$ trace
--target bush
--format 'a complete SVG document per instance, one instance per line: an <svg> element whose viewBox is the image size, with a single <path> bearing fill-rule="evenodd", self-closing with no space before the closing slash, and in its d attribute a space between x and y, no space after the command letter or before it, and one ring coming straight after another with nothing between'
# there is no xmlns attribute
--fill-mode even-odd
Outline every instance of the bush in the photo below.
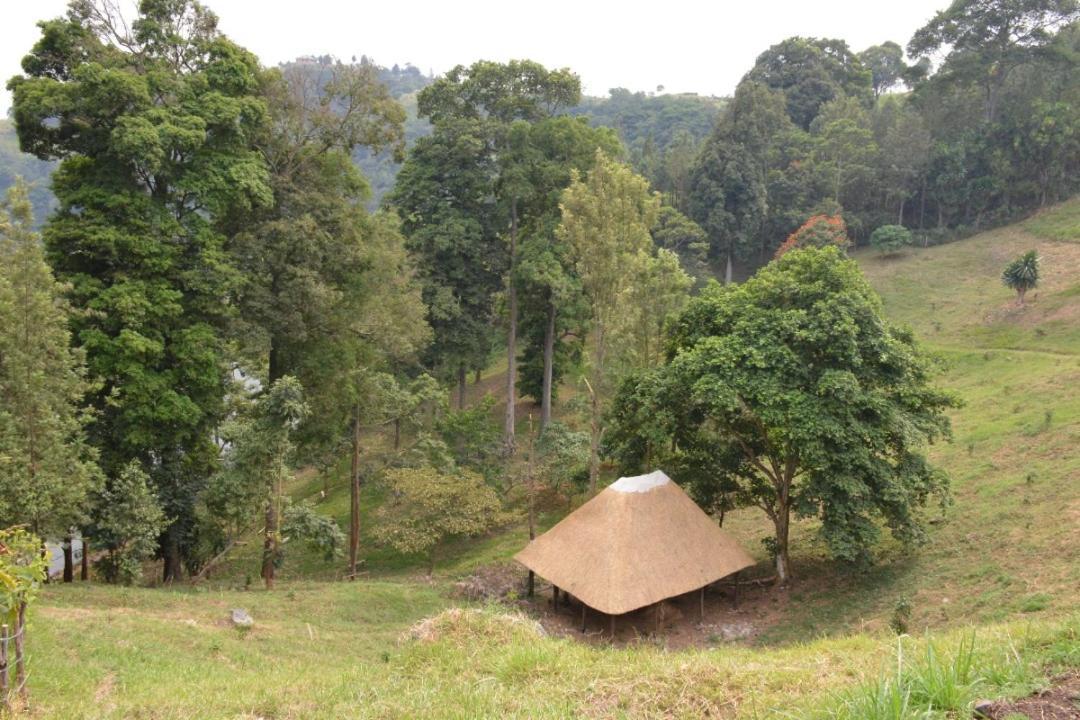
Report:
<svg viewBox="0 0 1080 720"><path fill-rule="evenodd" d="M883 225L874 230L869 239L871 245L884 254L893 254L912 244L913 238L911 231L901 225Z"/></svg>

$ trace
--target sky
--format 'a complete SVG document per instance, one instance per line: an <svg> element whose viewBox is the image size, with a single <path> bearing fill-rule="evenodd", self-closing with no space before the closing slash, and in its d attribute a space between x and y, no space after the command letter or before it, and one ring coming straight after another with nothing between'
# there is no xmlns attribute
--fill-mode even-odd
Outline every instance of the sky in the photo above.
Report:
<svg viewBox="0 0 1080 720"><path fill-rule="evenodd" d="M589 0L549 0L525 3L502 0L406 0L402 2L343 0L203 0L220 18L220 28L231 38L254 52L269 66L303 55L332 55L344 60L365 54L383 66L408 63L437 74L475 60L533 59L549 67L569 67L581 76L586 95L606 95L609 88L622 87L635 91L693 92L728 96L762 50L791 35L844 38L855 51L890 39L904 46L915 30L948 4L949 0L910 0L901 3L866 0L665 1L642 3ZM0 83L20 71L20 60L38 37L36 21L64 14L66 0L0 0ZM5 89L0 94L0 112L6 113L11 100Z"/></svg>

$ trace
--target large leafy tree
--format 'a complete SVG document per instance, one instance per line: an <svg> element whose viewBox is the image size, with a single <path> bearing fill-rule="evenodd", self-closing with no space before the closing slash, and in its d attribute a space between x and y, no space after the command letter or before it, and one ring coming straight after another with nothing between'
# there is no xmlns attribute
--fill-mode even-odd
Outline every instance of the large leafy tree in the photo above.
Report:
<svg viewBox="0 0 1080 720"><path fill-rule="evenodd" d="M578 103L581 95L580 78L567 69L549 70L531 60L513 60L506 63L480 61L468 67L457 66L422 91L418 97L418 113L430 119L437 129L444 124L468 123L479 130L485 144L486 155L477 159L490 166L490 194L495 202L495 214L491 228L505 240L507 335L507 397L503 439L510 453L514 448L517 383L518 286L516 275L521 227L529 220L523 212L527 197L535 192L529 178L532 154L522 124L538 122Z"/></svg>
<svg viewBox="0 0 1080 720"><path fill-rule="evenodd" d="M910 56L919 56L948 48L948 54L940 72L944 78L960 85L975 85L983 91L985 118L990 123L997 119L1001 93L1009 77L1020 67L1031 63L1051 44L1055 31L1080 18L1080 5L1074 0L954 0L946 10L940 11L923 27L914 34L907 48Z"/></svg>
<svg viewBox="0 0 1080 720"><path fill-rule="evenodd" d="M798 126L807 129L825 103L845 95L869 103L872 98L872 74L842 40L813 38L793 37L774 45L758 56L753 69L747 74L747 78L783 92L790 118Z"/></svg>
<svg viewBox="0 0 1080 720"><path fill-rule="evenodd" d="M34 533L50 539L70 535L73 528L86 526L89 495L100 485L101 474L96 464L94 449L86 442L85 427L90 418L82 406L89 387L82 350L70 347L69 308L62 298L63 287L57 283L45 261L39 237L31 228L33 217L26 186L19 181L9 190L6 202L0 203L0 526L27 525ZM70 579L71 566L65 568L65 579Z"/></svg>
<svg viewBox="0 0 1080 720"><path fill-rule="evenodd" d="M871 84L876 98L897 85L902 79L907 68L904 62L904 51L896 42L888 41L878 45L872 46L858 54L858 58L871 73Z"/></svg>
<svg viewBox="0 0 1080 720"><path fill-rule="evenodd" d="M819 517L821 535L834 556L848 561L866 560L883 524L901 541L918 541L924 533L919 509L934 497L947 498L948 478L925 459L926 444L949 434L948 408L956 404L952 396L932 385L933 364L908 331L891 326L882 316L881 303L854 263L835 248L794 250L766 267L743 285L713 285L691 303L671 334L669 364L646 382L629 387L614 423L630 425L631 433L619 432L624 458L640 462L646 450L658 451L656 421L678 446L709 451L689 458L695 489L713 500L718 492L732 492L739 503L760 508L775 526L776 571L781 584L790 580L789 531L792 516ZM626 442L639 432L634 427L643 428L645 441Z"/></svg>
<svg viewBox="0 0 1080 720"><path fill-rule="evenodd" d="M234 207L270 204L272 196L264 161L251 145L266 120L266 106L258 91L258 60L219 33L215 16L194 0L143 0L129 27L112 0L74 0L65 17L41 23L42 36L22 62L25 74L9 81L21 148L44 159L62 159L52 183L60 205L43 230L50 260L59 278L71 284L71 302L89 311L73 319L77 343L85 350L90 374L102 382L90 399L97 412L89 436L100 451L103 468L113 477L134 458L144 464L170 522L162 547L165 579L179 578L182 558L190 552L194 499L218 457L211 433L222 412L223 382L219 325L225 310L222 302L235 278L214 220Z"/></svg>

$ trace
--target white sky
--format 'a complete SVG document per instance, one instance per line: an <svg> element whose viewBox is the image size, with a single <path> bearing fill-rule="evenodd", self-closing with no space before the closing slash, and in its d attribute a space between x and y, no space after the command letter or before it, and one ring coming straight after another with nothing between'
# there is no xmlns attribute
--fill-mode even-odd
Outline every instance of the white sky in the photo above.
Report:
<svg viewBox="0 0 1080 720"><path fill-rule="evenodd" d="M668 91L728 95L762 50L786 37L796 35L843 38L856 51L890 39L904 46L915 30L948 4L949 0L912 0L886 3L879 0L760 0L751 2L668 0L643 4L605 0L549 0L526 3L493 0L203 0L219 15L223 32L271 65L305 54L330 54L345 60L365 53L381 65L412 63L426 73L431 69L437 74L457 64L482 59L530 58L550 67L569 67L581 76L586 94L605 95L612 86L652 92L660 84ZM67 0L0 0L0 86L20 70L19 61L38 37L35 21L64 14ZM5 90L0 91L0 112L6 113L11 98Z"/></svg>

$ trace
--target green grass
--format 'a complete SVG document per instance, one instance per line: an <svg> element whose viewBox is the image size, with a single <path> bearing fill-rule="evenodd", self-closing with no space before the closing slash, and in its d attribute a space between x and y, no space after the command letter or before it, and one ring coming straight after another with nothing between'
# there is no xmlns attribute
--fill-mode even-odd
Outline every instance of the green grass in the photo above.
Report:
<svg viewBox="0 0 1080 720"><path fill-rule="evenodd" d="M1080 242L1080 198L1075 198L1057 206L1043 210L1021 225L1026 231L1046 239L1070 242Z"/></svg>
<svg viewBox="0 0 1080 720"><path fill-rule="evenodd" d="M966 401L952 416L955 439L929 451L952 478L955 504L946 510L931 509L930 544L913 553L886 540L873 569L851 574L830 561L810 521L793 529L794 586L747 607L747 618L761 629L754 648L732 644L670 653L647 641L623 649L536 636L530 624L488 608L438 617L430 641L401 640L408 626L461 603L449 597L450 582L480 565L507 559L527 541L524 525L450 546L430 582L421 559L374 546L369 533L383 492L375 482L363 487L363 579L338 583L344 563L327 561L300 546L289 546L276 591L258 589L259 543L250 538L199 589L126 589L87 585L48 587L32 613L30 686L38 718L295 718L528 717L945 718L944 704L963 708L976 696L1023 696L1040 686L1057 667L1080 667L1080 482L1080 244L1051 239L1075 227L1080 201L1072 201L1023 223L939 247L911 249L897 257L855 254L893 321L911 326L943 363L940 381ZM322 476L301 473L291 490L296 499L308 499L344 525L348 518L347 461ZM1020 309L998 277L1006 260L1034 247L1043 258L1044 279ZM761 513L745 510L730 514L724 526L767 566L761 540L770 530ZM910 600L912 637L900 640L905 659L899 666L888 623L900 598ZM226 620L232 607L247 608L257 620L253 631L241 635ZM470 388L470 399L499 384L497 372ZM540 521L545 528L560 517L551 512ZM962 650L977 625L975 647Z"/></svg>

